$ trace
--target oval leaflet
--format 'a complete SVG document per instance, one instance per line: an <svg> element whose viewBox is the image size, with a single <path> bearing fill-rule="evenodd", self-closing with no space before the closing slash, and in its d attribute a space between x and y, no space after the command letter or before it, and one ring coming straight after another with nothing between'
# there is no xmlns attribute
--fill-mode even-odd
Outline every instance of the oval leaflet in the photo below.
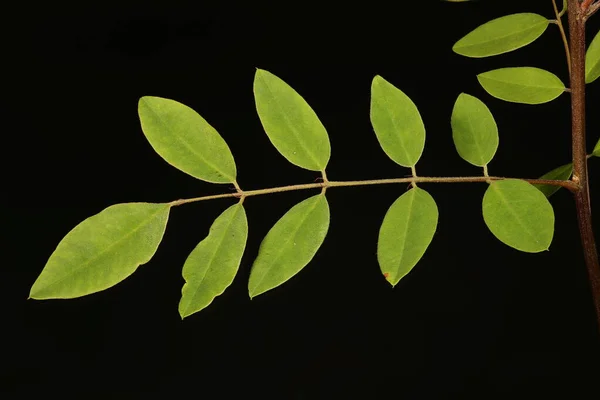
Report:
<svg viewBox="0 0 600 400"><path fill-rule="evenodd" d="M378 140L385 153L396 163L405 167L412 167L417 163L423 152L425 141L425 128L417 107L407 95L377 74L373 79L371 87L370 119Z"/></svg>
<svg viewBox="0 0 600 400"><path fill-rule="evenodd" d="M549 24L549 20L541 15L530 13L520 13L505 16L492 20L476 28L458 41L453 47L453 51L460 55L477 58L497 55L509 52L523 47L533 42L544 33Z"/></svg>
<svg viewBox="0 0 600 400"><path fill-rule="evenodd" d="M316 171L323 171L327 166L331 152L329 138L326 130L314 111L302 97L284 81L270 72L258 68L255 73L254 86L254 94L257 111L264 129L275 148L289 161L293 164L306 169Z"/></svg>
<svg viewBox="0 0 600 400"><path fill-rule="evenodd" d="M524 252L537 253L548 249L552 241L554 230L554 213L553 208L544 194L528 182L518 179L494 180L488 187L483 197L482 208L484 220L487 226L497 239L509 246Z"/></svg>
<svg viewBox="0 0 600 400"><path fill-rule="evenodd" d="M451 118L451 124L453 136L453 140L458 153L462 158L473 165L482 167L488 164L494 156L498 147L499 142L497 125L492 114L486 105L480 100L475 97L461 92L455 103Z"/></svg>
<svg viewBox="0 0 600 400"><path fill-rule="evenodd" d="M498 69L479 74L477 78L483 88L491 95L501 100L518 103L529 104L540 104L548 102L555 99L565 91L565 87L561 80L555 75L542 69L531 67L512 67Z"/></svg>
<svg viewBox="0 0 600 400"><path fill-rule="evenodd" d="M84 220L69 232L58 245L31 289L30 298L39 299L75 298L104 290L122 281L134 272L139 265L147 263L157 250L165 231L170 209L170 204L134 203L125 203L110 206L99 213Z"/></svg>
<svg viewBox="0 0 600 400"><path fill-rule="evenodd" d="M327 233L330 219L329 208L325 195L322 193L304 200L293 207L280 218L267 234L260 246L258 255L252 266L248 286L249 293L251 298L270 290L282 284L295 275L310 262L322 244Z"/></svg>
<svg viewBox="0 0 600 400"><path fill-rule="evenodd" d="M432 240L436 230L438 221L438 209L434 200L428 192L417 187L411 189L398 198L390 207L385 216L380 229L377 250L377 256L381 271L392 286L396 285L404 276L408 274L422 257Z"/></svg>
<svg viewBox="0 0 600 400"><path fill-rule="evenodd" d="M233 157L227 144L215 129L203 118L191 108L174 100L150 96L144 96L139 100L138 111L143 133L155 151L168 163L182 171L198 179L213 183L234 183L236 178L236 167Z"/></svg>
<svg viewBox="0 0 600 400"><path fill-rule="evenodd" d="M182 319L205 308L232 283L238 270L245 249L248 232L248 225L245 210L242 204L238 203L230 207L217 217L210 228L208 236L197 245L185 261L182 272L183 277L186 282L182 288L182 294L179 306L179 312Z"/></svg>

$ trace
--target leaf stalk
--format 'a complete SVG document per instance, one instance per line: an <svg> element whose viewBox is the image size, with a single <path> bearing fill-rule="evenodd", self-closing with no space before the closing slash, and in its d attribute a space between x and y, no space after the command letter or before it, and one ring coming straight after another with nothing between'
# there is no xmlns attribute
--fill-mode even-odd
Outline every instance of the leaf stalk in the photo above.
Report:
<svg viewBox="0 0 600 400"><path fill-rule="evenodd" d="M570 76L571 72L571 63L570 50L568 41L562 21L561 17L562 17L568 8L567 3L565 2L562 10L559 13L557 5L556 0L553 0L553 6L556 17L557 18L556 23L559 29L563 43L565 51L569 74Z"/></svg>
<svg viewBox="0 0 600 400"><path fill-rule="evenodd" d="M226 198L242 198L261 195L292 191L314 189L323 189L335 187L345 187L362 186L384 184L415 183L462 183L485 182L496 180L512 179L504 177L476 176L468 177L414 177L349 181L336 181L324 180L323 182L293 185L253 190L245 191L239 191L235 193L229 193L205 196L193 198L176 200L169 203L172 207L194 202ZM564 180L528 179L516 178L524 180L532 184L540 184L560 186L565 188L573 192L577 190L579 186L574 181Z"/></svg>

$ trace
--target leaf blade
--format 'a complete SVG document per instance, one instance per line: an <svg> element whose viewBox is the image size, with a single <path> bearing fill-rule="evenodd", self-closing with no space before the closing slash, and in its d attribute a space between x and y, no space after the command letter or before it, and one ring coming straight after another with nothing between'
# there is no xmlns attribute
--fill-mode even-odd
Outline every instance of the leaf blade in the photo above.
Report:
<svg viewBox="0 0 600 400"><path fill-rule="evenodd" d="M182 288L182 294L179 306L179 312L182 319L204 309L232 283L238 270L245 249L248 232L248 227L246 214L242 204L238 203L227 209L215 219L210 228L208 236L197 245L185 261L182 272L185 283Z"/></svg>
<svg viewBox="0 0 600 400"><path fill-rule="evenodd" d="M412 188L401 196L391 205L386 214L380 228L377 253L378 261L382 272L390 284L394 286L405 276L409 273L422 257L433 239L438 223L438 209L434 200L428 192L419 188Z"/></svg>
<svg viewBox="0 0 600 400"><path fill-rule="evenodd" d="M493 70L477 75L477 78L482 87L492 96L505 101L526 104L542 104L553 100L559 96L565 91L565 87L561 80L555 75L547 71L538 68L530 67L512 67Z"/></svg>
<svg viewBox="0 0 600 400"><path fill-rule="evenodd" d="M328 231L330 217L328 204L325 195L322 193L304 200L293 207L280 218L267 234L260 246L258 255L252 266L248 286L249 293L251 298L270 290L284 283L295 275L310 262L322 244Z"/></svg>
<svg viewBox="0 0 600 400"><path fill-rule="evenodd" d="M265 70L257 68L253 87L256 107L261 123L271 142L281 155L293 164L302 168L315 171L323 171L328 163L331 151L328 134L325 128L314 111L301 95L280 78Z"/></svg>
<svg viewBox="0 0 600 400"><path fill-rule="evenodd" d="M451 118L451 124L453 135L453 140L458 153L465 160L473 165L482 167L488 164L494 156L497 150L499 142L498 129L492 113L489 109L482 101L475 97L462 92L458 97L455 103Z"/></svg>
<svg viewBox="0 0 600 400"><path fill-rule="evenodd" d="M533 13L517 13L497 18L479 26L455 43L452 49L456 53L468 57L479 58L492 56L507 53L523 47L531 43L541 36L546 30L549 24L549 20L541 15Z"/></svg>
<svg viewBox="0 0 600 400"><path fill-rule="evenodd" d="M423 152L425 141L425 128L420 114L416 106L409 97L382 77L378 75L372 80L371 91L370 118L377 138L382 148L389 158L398 164L405 167L412 167L417 163Z"/></svg>
<svg viewBox="0 0 600 400"><path fill-rule="evenodd" d="M534 253L548 250L552 240L554 231L554 212L551 205L545 195L528 182L517 179L507 179L492 182L485 192L482 203L482 209L484 220L488 228L496 238L505 244L520 251Z"/></svg>
<svg viewBox="0 0 600 400"><path fill-rule="evenodd" d="M174 167L200 180L213 183L233 183L236 178L236 165L230 150L227 144L216 130L202 117L191 108L174 100L151 96L143 96L138 103L138 113L143 133L157 154Z"/></svg>
<svg viewBox="0 0 600 400"><path fill-rule="evenodd" d="M170 209L170 204L134 203L124 203L111 206L84 220L69 232L60 242L31 288L30 298L41 299L75 298L94 293L110 288L131 275L139 266L148 262L157 250L165 231Z"/></svg>
<svg viewBox="0 0 600 400"><path fill-rule="evenodd" d="M585 80L586 84L591 83L600 77L600 30L594 38L590 44L586 52L586 58L585 65L586 63Z"/></svg>
<svg viewBox="0 0 600 400"><path fill-rule="evenodd" d="M558 167L541 176L539 179L556 180L567 180L571 178L572 172L572 163L569 163ZM547 197L551 196L561 188L561 186L541 184L532 185L542 192Z"/></svg>

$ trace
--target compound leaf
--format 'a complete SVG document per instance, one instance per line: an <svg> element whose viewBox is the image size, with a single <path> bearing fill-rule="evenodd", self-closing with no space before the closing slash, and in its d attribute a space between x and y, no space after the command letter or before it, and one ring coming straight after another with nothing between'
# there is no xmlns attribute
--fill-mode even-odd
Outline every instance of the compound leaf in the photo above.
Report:
<svg viewBox="0 0 600 400"><path fill-rule="evenodd" d="M50 257L46 265L32 287L30 293L30 298L41 299L75 298L101 291L113 286L131 275L139 266L148 262L156 252L165 231L170 209L170 204L132 203L111 205L99 213L84 220L74 228L64 237Z"/></svg>
<svg viewBox="0 0 600 400"><path fill-rule="evenodd" d="M477 58L497 55L515 50L530 44L543 34L549 25L549 20L541 15L530 13L519 13L505 16L492 20L478 27L459 40L453 47L453 51L460 55Z"/></svg>
<svg viewBox="0 0 600 400"><path fill-rule="evenodd" d="M589 84L596 80L600 75L600 30L594 38L587 49L585 62L586 66L585 77L585 82Z"/></svg>
<svg viewBox="0 0 600 400"><path fill-rule="evenodd" d="M168 163L182 171L198 179L214 183L233 183L236 178L236 166L233 157L227 144L214 128L203 118L191 108L174 100L150 96L144 96L139 100L138 111L143 133L155 151Z"/></svg>
<svg viewBox="0 0 600 400"><path fill-rule="evenodd" d="M539 179L556 180L567 180L571 178L572 172L572 163L569 163L558 167L541 176ZM555 185L537 184L532 185L534 186L548 197L549 197L559 190L562 187Z"/></svg>
<svg viewBox="0 0 600 400"><path fill-rule="evenodd" d="M329 138L325 128L309 104L291 87L280 78L265 70L257 69L255 74L254 85L254 94L257 111L264 129L275 148L289 161L293 164L306 169L316 171L323 171L328 163L331 152Z"/></svg>
<svg viewBox="0 0 600 400"><path fill-rule="evenodd" d="M372 81L371 92L370 119L379 142L383 150L394 162L405 167L412 167L417 163L423 152L425 141L425 128L417 107L407 95L377 74Z"/></svg>
<svg viewBox="0 0 600 400"><path fill-rule="evenodd" d="M431 242L437 227L438 219L438 209L434 200L428 192L419 188L412 188L397 199L387 211L380 229L377 253L378 261L382 272L390 284L394 286L406 275L407 275L422 257Z"/></svg>
<svg viewBox="0 0 600 400"><path fill-rule="evenodd" d="M451 123L454 143L459 154L462 158L473 165L482 167L488 164L494 156L498 147L499 142L497 125L492 114L486 105L480 100L473 96L461 92L455 103L451 118Z"/></svg>
<svg viewBox="0 0 600 400"><path fill-rule="evenodd" d="M284 283L296 274L311 261L323 242L328 230L330 218L329 207L325 195L322 193L305 200L292 207L272 228L261 243L257 257L253 264L250 275L248 289L251 298L270 290Z"/></svg>
<svg viewBox="0 0 600 400"><path fill-rule="evenodd" d="M517 179L507 179L492 182L487 189L483 198L482 209L485 223L492 233L503 243L520 251L534 253L549 249L554 234L554 215L553 208L544 194L528 182Z"/></svg>
<svg viewBox="0 0 600 400"><path fill-rule="evenodd" d="M555 75L542 69L531 67L512 67L498 69L479 74L477 77L482 87L491 95L499 99L511 102L527 104L539 104L551 101L559 96L565 91L565 87L561 80Z"/></svg>
<svg viewBox="0 0 600 400"><path fill-rule="evenodd" d="M179 312L182 319L205 308L232 283L238 270L245 249L248 232L248 227L246 215L243 205L238 203L225 210L213 223L206 238L200 242L190 254L184 264L182 274L186 282L182 289L182 295L179 305Z"/></svg>

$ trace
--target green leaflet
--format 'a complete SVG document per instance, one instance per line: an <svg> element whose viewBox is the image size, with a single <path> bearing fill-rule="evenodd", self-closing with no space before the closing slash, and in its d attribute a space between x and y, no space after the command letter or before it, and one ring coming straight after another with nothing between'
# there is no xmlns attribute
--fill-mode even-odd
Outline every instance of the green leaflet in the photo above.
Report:
<svg viewBox="0 0 600 400"><path fill-rule="evenodd" d="M585 82L589 84L596 80L600 75L600 30L594 38L590 44L587 50L586 55L586 61Z"/></svg>
<svg viewBox="0 0 600 400"><path fill-rule="evenodd" d="M438 209L434 200L428 192L419 188L412 188L397 199L387 211L380 229L378 243L377 256L381 271L392 286L396 285L404 276L408 274L422 257L432 240L437 227L438 219Z"/></svg>
<svg viewBox="0 0 600 400"><path fill-rule="evenodd" d="M558 180L566 180L570 179L572 172L572 163L569 163L558 167L541 176L539 179ZM534 184L533 186L540 190L547 197L549 197L561 188L561 186L540 184Z"/></svg>
<svg viewBox="0 0 600 400"><path fill-rule="evenodd" d="M492 56L509 52L525 46L533 42L544 33L549 24L549 20L541 15L530 13L520 13L505 16L492 20L476 28L457 42L453 47L453 51L460 55L477 58Z"/></svg>
<svg viewBox="0 0 600 400"><path fill-rule="evenodd" d="M182 289L182 296L179 305L179 312L182 319L205 308L232 283L238 270L246 245L248 230L246 214L243 205L238 203L225 210L214 222L210 228L208 236L198 244L188 257L183 267L182 275L186 282Z"/></svg>
<svg viewBox="0 0 600 400"><path fill-rule="evenodd" d="M233 157L227 144L214 128L210 125L197 113L187 106L173 100L149 96L144 96L139 100L138 111L143 132L154 150L168 163L182 171L198 179L214 183L233 183L236 178L236 167Z"/></svg>
<svg viewBox="0 0 600 400"><path fill-rule="evenodd" d="M270 290L284 283L296 274L310 262L323 242L328 230L330 218L329 207L325 195L322 193L305 200L292 207L271 229L261 243L258 255L252 266L248 287L251 298Z"/></svg>
<svg viewBox="0 0 600 400"><path fill-rule="evenodd" d="M371 90L370 119L379 143L386 154L396 163L405 167L412 167L417 163L423 152L425 141L425 128L417 107L407 95L378 75L373 78Z"/></svg>
<svg viewBox="0 0 600 400"><path fill-rule="evenodd" d="M493 70L478 75L477 78L483 88L491 95L502 100L518 103L531 104L539 104L551 101L559 96L565 91L565 87L561 80L555 75L547 71L538 68L530 67L514 67Z"/></svg>
<svg viewBox="0 0 600 400"><path fill-rule="evenodd" d="M264 129L275 148L289 161L293 164L306 169L316 171L322 171L326 168L331 152L329 138L326 130L311 107L297 92L281 79L269 72L257 68L254 81L254 94L257 111Z"/></svg>
<svg viewBox="0 0 600 400"><path fill-rule="evenodd" d="M39 299L75 298L101 291L113 286L131 275L139 266L148 262L156 252L165 231L170 209L170 204L132 203L112 205L97 214L84 220L74 228L64 237L50 257L46 265L32 287L30 293L30 298Z"/></svg>
<svg viewBox="0 0 600 400"><path fill-rule="evenodd" d="M594 148L592 154L593 156L600 157L600 139L599 139Z"/></svg>
<svg viewBox="0 0 600 400"><path fill-rule="evenodd" d="M492 182L487 189L483 198L482 210L485 223L492 233L503 243L520 251L534 253L549 249L552 240L554 231L554 213L551 205L545 195L528 182L517 179L507 179Z"/></svg>
<svg viewBox="0 0 600 400"><path fill-rule="evenodd" d="M480 100L473 96L461 92L455 103L451 118L451 123L454 143L459 154L462 158L473 165L482 167L488 164L494 156L498 147L499 142L497 125L492 114L486 105Z"/></svg>

